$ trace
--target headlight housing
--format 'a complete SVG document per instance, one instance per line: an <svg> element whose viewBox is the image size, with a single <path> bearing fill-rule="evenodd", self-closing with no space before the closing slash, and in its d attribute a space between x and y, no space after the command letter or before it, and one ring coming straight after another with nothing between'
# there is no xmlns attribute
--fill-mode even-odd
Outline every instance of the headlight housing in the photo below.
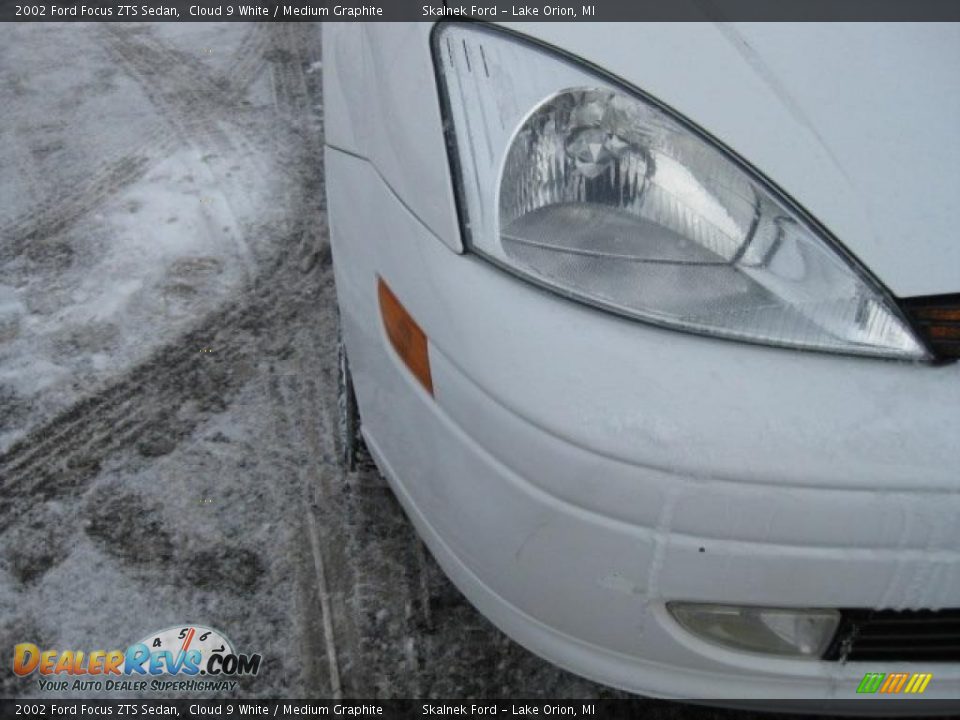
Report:
<svg viewBox="0 0 960 720"><path fill-rule="evenodd" d="M471 250L510 271L561 294L629 317L675 329L771 345L904 359L925 359L928 353L883 288L785 196L722 146L653 100L563 56L503 32L480 25L449 23L437 27L433 45L442 87L466 244Z"/></svg>

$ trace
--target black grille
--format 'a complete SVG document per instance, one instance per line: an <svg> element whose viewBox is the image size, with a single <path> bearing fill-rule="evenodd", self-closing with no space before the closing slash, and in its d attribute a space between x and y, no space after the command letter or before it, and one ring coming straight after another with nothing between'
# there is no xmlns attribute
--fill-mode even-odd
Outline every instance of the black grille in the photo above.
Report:
<svg viewBox="0 0 960 720"><path fill-rule="evenodd" d="M900 301L900 305L906 312L916 329L921 333L934 354L941 360L949 360L960 358L960 294L911 298Z"/></svg>
<svg viewBox="0 0 960 720"><path fill-rule="evenodd" d="M960 609L950 609L937 611L878 611L850 609L841 611L841 622L831 644L823 656L823 660L866 661L891 661L960 662Z"/></svg>

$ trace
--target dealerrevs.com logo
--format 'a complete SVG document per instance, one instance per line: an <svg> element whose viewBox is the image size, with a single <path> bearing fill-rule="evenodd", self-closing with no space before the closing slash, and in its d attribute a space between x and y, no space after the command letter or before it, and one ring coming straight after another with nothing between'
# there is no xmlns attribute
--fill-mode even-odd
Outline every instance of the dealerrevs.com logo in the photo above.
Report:
<svg viewBox="0 0 960 720"><path fill-rule="evenodd" d="M257 675L262 655L237 653L232 643L221 633L211 628L196 625L172 627L150 635L122 650L42 650L33 643L21 643L14 647L13 672L23 678L36 674L39 690L46 691L84 690L91 691L201 691L234 690L238 682L235 677Z"/></svg>

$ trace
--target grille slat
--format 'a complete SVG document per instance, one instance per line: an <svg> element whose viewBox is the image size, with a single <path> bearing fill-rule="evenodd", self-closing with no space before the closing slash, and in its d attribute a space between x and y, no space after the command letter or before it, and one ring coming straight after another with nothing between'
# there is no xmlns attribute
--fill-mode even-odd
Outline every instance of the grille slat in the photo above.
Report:
<svg viewBox="0 0 960 720"><path fill-rule="evenodd" d="M949 615L950 611L937 612L933 611L913 611L909 613L909 617L899 617L907 612L894 611L889 617L880 612L875 612L869 619L869 627L898 626L907 626L911 625L922 626L929 626L931 621L936 621L938 625L946 626L950 625L960 627L960 617L954 618Z"/></svg>
<svg viewBox="0 0 960 720"><path fill-rule="evenodd" d="M948 632L942 633L929 628L917 628L916 631L904 630L898 630L893 632L875 633L861 633L858 639L861 643L867 642L874 643L884 643L899 639L906 640L911 640L915 642L922 642L925 638L932 641L937 642L952 640L960 642L960 632Z"/></svg>
<svg viewBox="0 0 960 720"><path fill-rule="evenodd" d="M864 661L876 660L899 661L960 662L960 609L950 609L937 611L875 611L855 609L841 610L841 621L831 644L823 656L823 660Z"/></svg>
<svg viewBox="0 0 960 720"><path fill-rule="evenodd" d="M859 648L874 647L884 647L893 645L900 646L921 646L938 647L952 645L960 645L960 636L956 635L943 636L931 633L923 635L913 635L904 633L904 634L877 636L862 635L857 638L857 644Z"/></svg>

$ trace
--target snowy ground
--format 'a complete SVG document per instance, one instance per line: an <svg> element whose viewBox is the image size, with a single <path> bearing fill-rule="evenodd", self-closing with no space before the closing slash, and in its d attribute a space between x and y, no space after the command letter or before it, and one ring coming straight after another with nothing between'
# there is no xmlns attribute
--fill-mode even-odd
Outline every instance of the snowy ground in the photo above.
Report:
<svg viewBox="0 0 960 720"><path fill-rule="evenodd" d="M188 622L218 627L243 651L264 654L259 676L241 685L244 697L616 697L618 693L567 674L510 642L471 608L423 550L389 490L371 466L346 476L335 464L335 306L324 214L319 29L312 25L110 25L4 25L0 33L0 364L0 697L41 695L35 682L13 677L9 661L14 643L87 650L125 647L155 630ZM684 705L658 711L657 717L687 717Z"/></svg>
<svg viewBox="0 0 960 720"><path fill-rule="evenodd" d="M608 691L557 670L508 641L472 610L424 553L391 494L371 467L345 477L333 462L335 323L330 256L324 227L319 32L314 25L91 25L6 25L0 32L0 306L0 648L7 659L17 642L76 649L121 648L160 628L192 621L222 629L238 648L264 654L265 667L242 691L256 696L389 696L610 695ZM15 678L6 659L0 664L0 696L38 695L36 682Z"/></svg>

